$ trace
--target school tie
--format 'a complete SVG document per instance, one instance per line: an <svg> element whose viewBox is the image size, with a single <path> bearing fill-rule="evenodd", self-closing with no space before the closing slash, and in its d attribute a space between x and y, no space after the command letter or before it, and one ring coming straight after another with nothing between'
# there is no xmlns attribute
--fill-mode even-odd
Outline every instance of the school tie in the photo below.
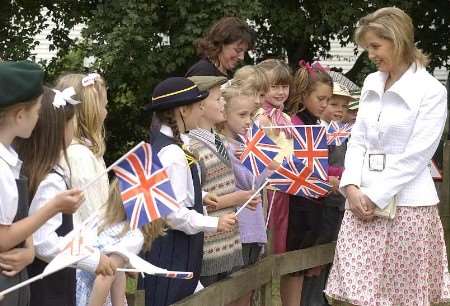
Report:
<svg viewBox="0 0 450 306"><path fill-rule="evenodd" d="M221 140L220 136L216 133L214 133L215 135L215 145L218 152L222 158L226 161L230 160L229 159L228 155L222 140Z"/></svg>

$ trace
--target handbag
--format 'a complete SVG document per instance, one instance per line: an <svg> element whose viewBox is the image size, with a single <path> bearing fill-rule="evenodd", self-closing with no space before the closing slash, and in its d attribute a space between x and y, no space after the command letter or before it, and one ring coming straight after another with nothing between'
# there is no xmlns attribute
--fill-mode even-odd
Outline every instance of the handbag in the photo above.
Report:
<svg viewBox="0 0 450 306"><path fill-rule="evenodd" d="M374 213L374 215L382 218L390 219L393 220L396 214L396 205L395 196L391 198L391 199L386 207L382 209L377 206L376 207ZM361 187L361 192L365 194L365 188L363 187Z"/></svg>

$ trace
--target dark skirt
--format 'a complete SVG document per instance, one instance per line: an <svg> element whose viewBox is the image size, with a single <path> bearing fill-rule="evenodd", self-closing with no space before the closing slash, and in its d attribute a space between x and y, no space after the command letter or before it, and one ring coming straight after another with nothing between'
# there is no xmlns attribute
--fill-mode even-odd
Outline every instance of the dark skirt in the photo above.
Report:
<svg viewBox="0 0 450 306"><path fill-rule="evenodd" d="M156 239L152 244L151 250L144 254L144 259L157 266L163 268L170 270L193 272L195 276L190 280L156 277L148 275L143 279L139 280L139 288L145 288L145 306L163 306L170 305L194 293L196 287L200 276L203 256L203 233L192 235L188 235L180 231L174 230L169 230L165 235Z"/></svg>
<svg viewBox="0 0 450 306"><path fill-rule="evenodd" d="M66 268L57 272L47 276L41 280L35 282L30 285L31 297L30 306L62 306L60 305L69 306L75 306L76 280L75 269L70 268ZM28 266L28 270L30 277L41 273L47 264L47 263L36 258L32 264Z"/></svg>
<svg viewBox="0 0 450 306"><path fill-rule="evenodd" d="M15 291L10 293L3 297L3 298L0 302L0 306L15 306L13 305L21 306L25 306L29 305L30 295L30 290L28 286L25 286ZM28 279L27 269L24 269L16 275L12 277L8 277L0 274L0 291L5 290L15 285Z"/></svg>

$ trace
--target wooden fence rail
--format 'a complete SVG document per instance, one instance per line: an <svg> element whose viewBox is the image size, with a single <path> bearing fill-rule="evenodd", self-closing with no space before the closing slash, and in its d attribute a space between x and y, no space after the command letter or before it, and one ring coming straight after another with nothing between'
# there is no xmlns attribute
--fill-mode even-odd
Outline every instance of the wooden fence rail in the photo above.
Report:
<svg viewBox="0 0 450 306"><path fill-rule="evenodd" d="M313 247L306 249L293 251L278 255L270 255L250 267L241 270L234 273L227 279L216 283L173 305L174 306L207 306L211 305L218 306L227 304L237 299L252 290L263 287L263 305L270 306L272 298L271 292L272 288L272 280L286 274L311 268L333 262L335 243L330 243Z"/></svg>

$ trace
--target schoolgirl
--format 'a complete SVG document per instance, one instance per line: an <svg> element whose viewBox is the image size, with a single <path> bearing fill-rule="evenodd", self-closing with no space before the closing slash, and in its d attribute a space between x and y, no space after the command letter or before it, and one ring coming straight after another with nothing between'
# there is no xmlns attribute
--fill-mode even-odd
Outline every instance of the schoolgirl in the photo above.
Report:
<svg viewBox="0 0 450 306"><path fill-rule="evenodd" d="M98 222L97 236L92 246L104 253L108 253L108 248L114 247L122 249L137 255L141 250L148 251L153 240L164 233L165 223L163 219L156 220L144 226L140 229L130 230L129 223L126 218L125 210L123 205L117 180L113 180L111 186L108 199L103 210L105 212L97 220L93 220L93 224ZM118 272L114 275L110 276L96 275L87 271L77 270L77 281L76 300L78 306L83 306L88 305L93 306L112 305L116 306L125 304L125 285L121 280L121 275L124 272ZM126 259L117 254L107 254L114 263L116 267L124 267L126 264Z"/></svg>
<svg viewBox="0 0 450 306"><path fill-rule="evenodd" d="M144 257L148 261L162 268L173 270L195 272L192 280L167 279L148 276L140 283L140 287L145 287L146 305L155 305L162 306L174 303L192 294L197 287L200 275L203 256L203 232L227 231L234 227L235 219L234 214L227 214L219 217L203 216L203 201L210 203L216 203L214 197L202 192L198 165L192 155L184 150L184 145L182 139L189 130L197 127L199 119L203 112L203 105L199 102L208 96L208 92L202 91L190 80L180 77L172 77L163 81L154 88L152 100L144 109L154 113L150 139L154 153L157 154L163 166L167 168L168 174L177 199L181 207L178 211L168 215L166 220L170 228L165 235L155 240L150 251L145 253Z"/></svg>
<svg viewBox="0 0 450 306"><path fill-rule="evenodd" d="M81 192L77 190L66 191L50 199L45 206L37 211L32 216L28 216L28 205L27 178L20 174L22 163L17 153L11 146L16 137L29 138L39 117L42 97L44 71L36 64L25 61L0 63L0 292L27 279L27 272L25 267L34 260L34 249L31 234L50 218L59 212L72 213L79 207L82 196ZM25 287L4 296L0 302L1 306L29 305L29 287Z"/></svg>
<svg viewBox="0 0 450 306"><path fill-rule="evenodd" d="M72 87L62 92L45 87L43 95L39 118L30 138L17 140L15 144L19 155L23 162L23 173L29 178L28 185L31 202L29 212L32 215L47 204L50 199L60 192L70 188L70 173L66 173L61 165L61 160L66 158L66 146L72 140L73 134L74 104L79 103L71 98L74 93ZM73 229L72 214L58 214L50 219L33 234L33 242L37 258L33 262L28 268L29 274L34 276L42 272L48 262L52 260L60 251L59 245L63 237ZM40 281L31 284L31 305L75 305L75 270L71 268L66 268L47 277ZM95 255L76 263L78 267L97 273L112 274L113 268L106 256L101 256L98 251Z"/></svg>
<svg viewBox="0 0 450 306"><path fill-rule="evenodd" d="M89 74L68 74L58 78L55 88L61 90L71 87L75 88L75 94L74 98L82 102L75 108L74 133L74 138L67 149L67 155L71 170L71 180L72 186L81 188L90 182L106 169L103 157L105 150L105 134L104 123L107 113L106 107L108 102L107 98L106 81L98 74L93 73ZM85 201L78 211L73 216L75 225L80 224L99 209L106 201L108 197L108 176L104 175L95 183L91 185L84 191Z"/></svg>
<svg viewBox="0 0 450 306"><path fill-rule="evenodd" d="M312 65L302 62L294 77L293 87L293 91L288 108L289 113L292 114L292 123L296 125L320 125L320 117L327 106L332 95L333 85L332 79L324 68L318 62ZM306 248L314 245L318 243L321 236L322 205L319 200L310 199L302 197L290 196L289 201L288 229L286 239L286 250L289 251ZM285 305L299 305L301 300L303 278L304 274L302 271L285 276L284 283L289 290L285 296L286 300ZM307 271L308 275L320 275L321 267Z"/></svg>

